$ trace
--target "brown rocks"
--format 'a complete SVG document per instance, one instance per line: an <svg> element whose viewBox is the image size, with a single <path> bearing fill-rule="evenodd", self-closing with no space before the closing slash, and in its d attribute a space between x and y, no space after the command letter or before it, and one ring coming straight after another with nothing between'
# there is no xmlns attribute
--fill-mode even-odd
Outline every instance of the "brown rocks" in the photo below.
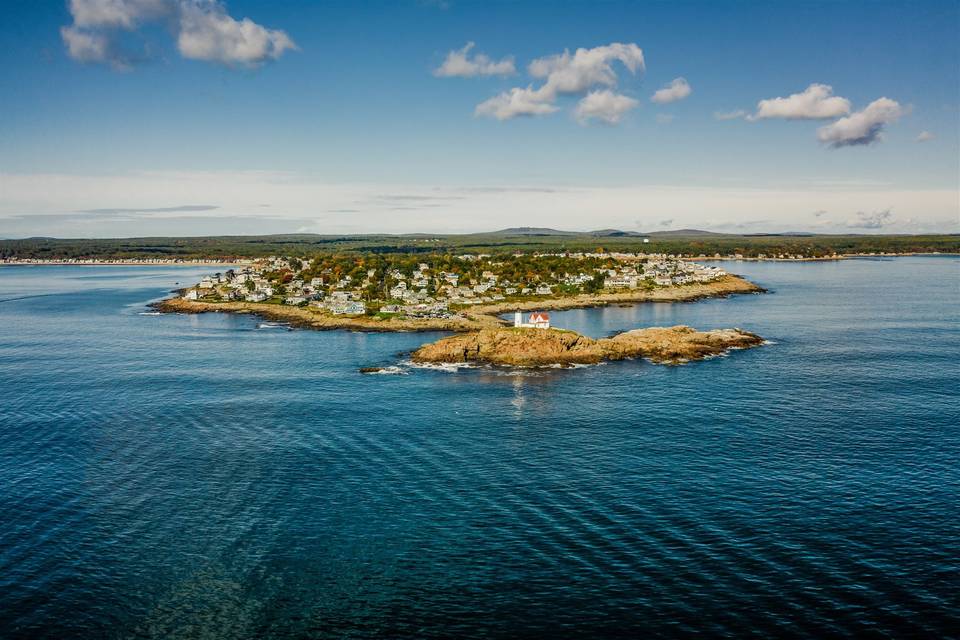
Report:
<svg viewBox="0 0 960 640"><path fill-rule="evenodd" d="M413 362L450 363L475 362L512 366L535 366L591 364L607 360L619 360L631 358L646 358L657 363L676 364L720 354L734 348L746 348L760 345L764 340L755 334L736 329L726 329L701 332L685 326L659 327L630 331L611 338L595 340L570 331L551 329L518 329L514 328L486 329L445 338L423 346L412 354Z"/></svg>

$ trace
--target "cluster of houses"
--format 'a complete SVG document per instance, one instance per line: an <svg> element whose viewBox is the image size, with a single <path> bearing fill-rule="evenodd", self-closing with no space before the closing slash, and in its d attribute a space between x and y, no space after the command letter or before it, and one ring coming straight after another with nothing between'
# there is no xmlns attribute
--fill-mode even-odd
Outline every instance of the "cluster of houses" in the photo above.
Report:
<svg viewBox="0 0 960 640"><path fill-rule="evenodd" d="M514 282L508 279L509 270L502 268L503 262L489 261L460 270L468 275L433 268L427 261L404 273L400 269L352 271L353 276L318 268L308 259L271 257L203 278L196 286L185 291L184 297L189 300L202 299L282 304L308 307L338 315L360 315L373 312L414 317L447 318L455 315L454 309L472 305L498 303L517 299L558 295L558 289L568 294L601 277L605 289L633 289L643 286L669 286L712 281L727 274L721 269L684 261L678 257L658 255L639 257L631 254L562 254L566 258L582 259L595 257L614 258L615 268L595 268L586 264L574 273L552 273L547 269L532 282ZM549 327L549 316L545 316L518 323L519 326ZM467 254L457 258L473 264L490 256Z"/></svg>
<svg viewBox="0 0 960 640"><path fill-rule="evenodd" d="M633 265L607 270L604 279L604 288L615 289L621 289L625 288L634 289L642 285L645 281L649 281L658 286L668 286L709 282L725 276L726 272L719 267L699 265L695 263L663 258Z"/></svg>

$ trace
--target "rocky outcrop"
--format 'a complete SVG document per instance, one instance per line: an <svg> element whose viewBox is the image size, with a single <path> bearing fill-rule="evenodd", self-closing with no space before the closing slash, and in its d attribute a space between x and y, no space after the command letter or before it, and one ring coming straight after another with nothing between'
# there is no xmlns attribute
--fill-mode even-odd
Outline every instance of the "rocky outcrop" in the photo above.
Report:
<svg viewBox="0 0 960 640"><path fill-rule="evenodd" d="M683 325L666 328L656 327L629 331L610 338L598 341L609 360L639 357L647 358L654 362L675 364L687 361L698 360L724 353L732 349L742 349L761 345L764 340L758 335L739 329L718 329L702 332Z"/></svg>
<svg viewBox="0 0 960 640"><path fill-rule="evenodd" d="M412 361L422 363L454 363L475 362L511 366L535 366L591 364L607 360L619 360L631 358L646 358L657 363L676 364L720 354L734 348L746 348L760 345L764 340L755 334L737 329L726 329L701 332L686 326L677 326L668 328L658 327L631 331L609 338L595 340L572 331L510 328L487 329L454 336L423 346L412 354Z"/></svg>

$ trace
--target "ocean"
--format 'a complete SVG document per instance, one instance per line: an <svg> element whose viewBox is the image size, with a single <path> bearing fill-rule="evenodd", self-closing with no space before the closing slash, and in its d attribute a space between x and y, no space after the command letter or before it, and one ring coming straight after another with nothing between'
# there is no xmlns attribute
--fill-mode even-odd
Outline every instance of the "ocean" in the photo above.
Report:
<svg viewBox="0 0 960 640"><path fill-rule="evenodd" d="M801 263L722 263L770 292L687 303L661 303L552 313L553 324L596 337L645 326L739 327L760 334L769 345L675 368L635 360L569 370L428 369L404 365L405 353L445 334L375 334L291 330L237 314L152 315L147 303L215 268L0 266L0 638L316 638L871 637L956 637L960 629L960 259L942 256ZM360 375L359 367L397 364L396 375Z"/></svg>

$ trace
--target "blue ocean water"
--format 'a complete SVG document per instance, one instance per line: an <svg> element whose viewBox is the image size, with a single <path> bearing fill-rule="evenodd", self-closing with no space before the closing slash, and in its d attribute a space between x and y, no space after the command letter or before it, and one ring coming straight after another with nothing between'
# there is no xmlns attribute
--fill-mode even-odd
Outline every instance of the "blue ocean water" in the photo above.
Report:
<svg viewBox="0 0 960 640"><path fill-rule="evenodd" d="M368 334L263 328L253 316L144 315L147 302L210 269L121 267L0 267L0 638L300 638L679 637L944 637L960 630L960 260L946 256L816 263L726 263L771 293L679 304L656 304L554 313L553 323L596 336L650 325L737 326L759 333L774 344L678 368L626 361L571 371L406 370L406 375L363 376L357 367L397 363L407 351L442 334Z"/></svg>

